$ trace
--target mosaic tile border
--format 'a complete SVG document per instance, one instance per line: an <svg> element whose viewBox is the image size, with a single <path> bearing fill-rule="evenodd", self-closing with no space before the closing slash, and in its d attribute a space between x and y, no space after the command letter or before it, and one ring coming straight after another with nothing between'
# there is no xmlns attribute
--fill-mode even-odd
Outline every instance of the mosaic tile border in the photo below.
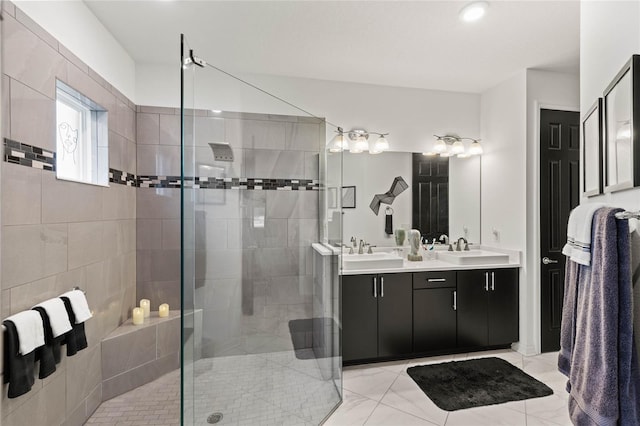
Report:
<svg viewBox="0 0 640 426"><path fill-rule="evenodd" d="M132 187L137 187L138 183L136 175L115 169L109 168L109 182L112 183L120 184Z"/></svg>
<svg viewBox="0 0 640 426"><path fill-rule="evenodd" d="M319 190L319 181L310 179L278 179L256 178L241 178L187 177L185 179L186 187L190 188L205 189L275 190L290 190L294 191ZM138 186L142 188L181 188L181 182L180 176L138 176Z"/></svg>
<svg viewBox="0 0 640 426"><path fill-rule="evenodd" d="M300 191L319 190L319 180L305 179L238 178L192 177L185 177L186 188L203 189L228 189L251 190L281 190ZM4 140L5 152L4 158L6 162L49 171L55 171L55 163L56 153L51 151L5 138ZM181 188L181 176L137 175L115 169L109 168L109 182L131 187L150 188Z"/></svg>
<svg viewBox="0 0 640 426"><path fill-rule="evenodd" d="M55 161L56 153L48 150L22 143L4 137L4 160L10 163L43 170L55 171Z"/></svg>

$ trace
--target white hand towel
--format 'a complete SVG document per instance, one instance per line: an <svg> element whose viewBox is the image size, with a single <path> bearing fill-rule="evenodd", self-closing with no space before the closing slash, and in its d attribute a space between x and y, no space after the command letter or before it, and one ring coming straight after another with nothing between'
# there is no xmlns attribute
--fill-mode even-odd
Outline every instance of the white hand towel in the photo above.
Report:
<svg viewBox="0 0 640 426"><path fill-rule="evenodd" d="M15 325L19 340L19 351L22 356L28 354L38 347L43 346L45 342L44 337L44 325L41 316L37 311L29 310L17 313L5 319L11 321Z"/></svg>
<svg viewBox="0 0 640 426"><path fill-rule="evenodd" d="M586 203L578 206L571 211L568 222L567 229L567 242L563 248L562 253L567 256L573 261L586 266L590 266L591 260L591 242L592 220L595 211L606 206L601 203Z"/></svg>
<svg viewBox="0 0 640 426"><path fill-rule="evenodd" d="M66 309L62 300L58 298L54 298L45 301L35 306L43 308L46 312L48 316L54 338L66 333L72 329Z"/></svg>
<svg viewBox="0 0 640 426"><path fill-rule="evenodd" d="M83 291L79 290L72 290L61 295L61 297L66 297L68 298L75 316L75 320L76 324L82 323L92 317L91 311L90 311L86 297Z"/></svg>

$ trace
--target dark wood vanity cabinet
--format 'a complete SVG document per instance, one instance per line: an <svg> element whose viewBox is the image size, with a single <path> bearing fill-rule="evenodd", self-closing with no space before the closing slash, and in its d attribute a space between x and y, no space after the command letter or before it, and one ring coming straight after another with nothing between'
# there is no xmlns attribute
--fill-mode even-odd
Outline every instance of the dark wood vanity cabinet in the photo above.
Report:
<svg viewBox="0 0 640 426"><path fill-rule="evenodd" d="M342 346L343 362L352 363L416 356L431 353L442 353L509 345L518 340L519 302L518 291L518 268L509 269L438 271L386 274L347 275L341 277L342 295Z"/></svg>
<svg viewBox="0 0 640 426"><path fill-rule="evenodd" d="M458 347L465 348L506 345L518 340L519 332L519 299L518 268L509 269L457 271L457 322Z"/></svg>
<svg viewBox="0 0 640 426"><path fill-rule="evenodd" d="M376 274L342 276L342 336L343 346L342 350L344 362L387 357L401 356L412 352L412 275L408 273Z"/></svg>
<svg viewBox="0 0 640 426"><path fill-rule="evenodd" d="M457 323L456 314L457 302L456 271L443 271L441 272L422 272L413 274L413 352L423 353L456 348L457 342L456 329Z"/></svg>

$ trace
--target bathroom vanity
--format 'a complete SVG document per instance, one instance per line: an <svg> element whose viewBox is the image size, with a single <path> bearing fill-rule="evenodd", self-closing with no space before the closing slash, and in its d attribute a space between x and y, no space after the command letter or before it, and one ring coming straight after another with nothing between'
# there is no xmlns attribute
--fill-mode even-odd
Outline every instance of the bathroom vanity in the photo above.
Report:
<svg viewBox="0 0 640 426"><path fill-rule="evenodd" d="M341 275L342 309L342 351L344 364L353 364L383 360L479 350L489 348L506 347L519 340L519 253L506 256L501 263L471 264L457 264L438 259L415 262L404 261L402 266L393 268L343 269ZM468 257L473 260L473 249Z"/></svg>

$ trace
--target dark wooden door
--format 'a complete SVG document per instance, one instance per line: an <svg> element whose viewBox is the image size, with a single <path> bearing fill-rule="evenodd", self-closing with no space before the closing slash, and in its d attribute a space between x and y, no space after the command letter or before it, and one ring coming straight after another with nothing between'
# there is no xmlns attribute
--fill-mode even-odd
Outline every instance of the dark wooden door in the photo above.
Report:
<svg viewBox="0 0 640 426"><path fill-rule="evenodd" d="M481 270L457 271L457 312L458 334L458 347L472 347L485 346L488 344L487 315L487 305L489 278L488 272Z"/></svg>
<svg viewBox="0 0 640 426"><path fill-rule="evenodd" d="M519 340L519 284L518 269L498 269L487 272L490 274L490 282L488 302L488 342L489 346L510 344Z"/></svg>
<svg viewBox="0 0 640 426"><path fill-rule="evenodd" d="M540 115L540 238L541 270L540 280L541 296L541 348L543 352L559 350L559 342L564 286L565 256L560 253L566 241L568 216L571 210L579 204L579 164L580 160L579 125L579 114L575 112L559 111L542 109Z"/></svg>
<svg viewBox="0 0 640 426"><path fill-rule="evenodd" d="M355 275L353 276L342 276L342 323L343 361L348 361L373 358L377 357L378 343L378 325L377 318L378 312L377 275Z"/></svg>
<svg viewBox="0 0 640 426"><path fill-rule="evenodd" d="M449 199L448 194L449 172L449 161L448 157L430 156L414 153L413 158L412 188L413 196L413 228L420 230L422 236L430 240L444 234L449 234Z"/></svg>
<svg viewBox="0 0 640 426"><path fill-rule="evenodd" d="M378 356L385 357L412 353L412 275L408 272L398 274L387 274L379 275L378 310Z"/></svg>
<svg viewBox="0 0 640 426"><path fill-rule="evenodd" d="M418 353L455 348L457 343L456 334L456 311L454 307L455 287L443 288L413 290L413 308L414 352Z"/></svg>

